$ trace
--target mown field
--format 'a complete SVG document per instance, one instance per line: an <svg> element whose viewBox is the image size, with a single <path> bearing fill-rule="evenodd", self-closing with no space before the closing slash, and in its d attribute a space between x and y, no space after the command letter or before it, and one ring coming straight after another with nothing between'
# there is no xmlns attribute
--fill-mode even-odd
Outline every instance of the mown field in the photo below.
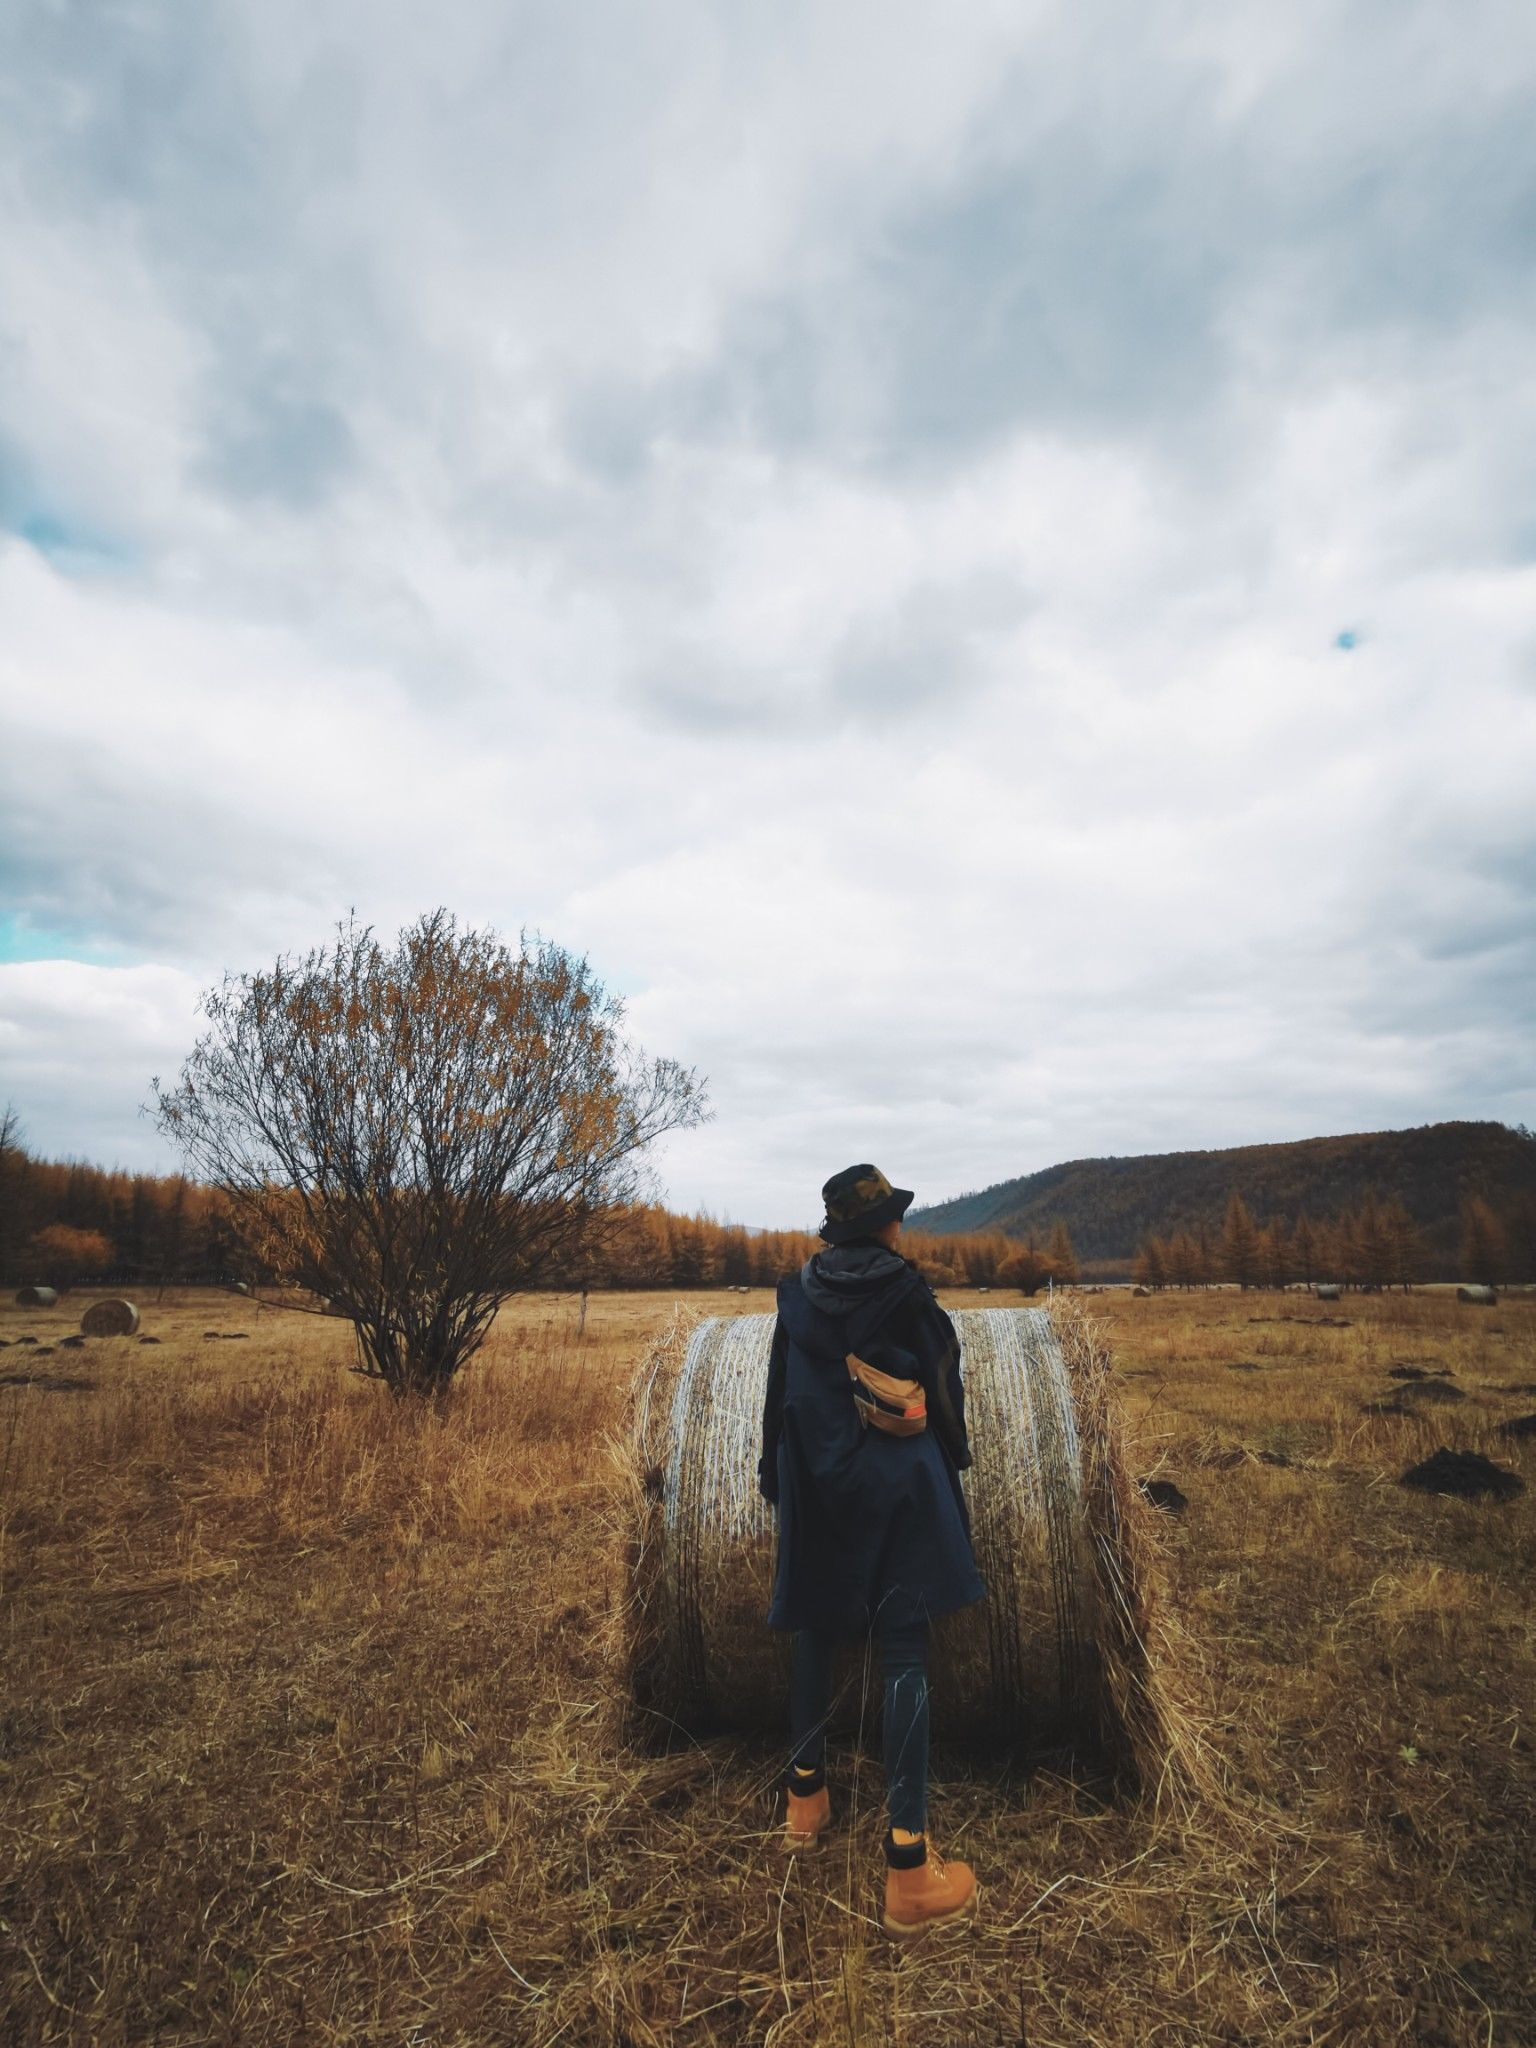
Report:
<svg viewBox="0 0 1536 2048"><path fill-rule="evenodd" d="M1087 1777L937 1753L934 1833L976 1865L984 1893L976 1928L896 1953L878 1932L878 1764L861 1766L857 1815L828 1857L786 1867L775 1845L777 1754L727 1738L651 1755L627 1734L621 1624L624 1484L612 1457L626 1377L674 1306L659 1296L594 1296L584 1338L568 1297L517 1303L445 1412L422 1419L347 1372L348 1327L207 1294L145 1305L144 1335L58 1350L83 1305L0 1313L0 1593L0 2038L6 2043L517 2044L1027 2044L1027 2048L1415 2042L1441 2048L1536 2041L1532 1843L1536 1836L1535 1493L1502 1504L1419 1497L1395 1481L1437 1445L1474 1448L1536 1479L1535 1443L1498 1427L1536 1409L1536 1301L1474 1311L1440 1292L1322 1306L1303 1294L1088 1299L1116 1355L1138 1473L1174 1479L1190 1505L1163 1525L1159 1577L1169 1681L1185 1713L1196 1780L1117 1807ZM1458 1398L1407 1392L1398 1413L1366 1412L1418 1383L1388 1373L1444 1369ZM767 1295L690 1297L685 1313L763 1310ZM834 1757L835 1794L847 1814L854 1760Z"/></svg>

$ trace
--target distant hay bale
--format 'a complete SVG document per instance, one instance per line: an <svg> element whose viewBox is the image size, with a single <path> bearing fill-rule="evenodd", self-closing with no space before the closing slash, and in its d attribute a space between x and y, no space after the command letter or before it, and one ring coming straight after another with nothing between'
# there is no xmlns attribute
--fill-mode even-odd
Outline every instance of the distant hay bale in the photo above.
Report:
<svg viewBox="0 0 1536 2048"><path fill-rule="evenodd" d="M17 1306L35 1308L48 1308L57 1304L58 1294L56 1290L46 1286L37 1285L24 1287L17 1292L15 1300Z"/></svg>
<svg viewBox="0 0 1536 2048"><path fill-rule="evenodd" d="M1127 1781L1148 1774L1161 1741L1160 1704L1146 1655L1146 1555L1152 1514L1129 1471L1110 1404L1108 1359L1080 1310L1057 1308L959 1311L973 1467L964 1479L986 1601L936 1623L932 1678L936 1724L946 1735L1026 1751L1067 1744L1096 1752ZM667 1729L784 1728L789 1638L765 1627L774 1566L775 1518L756 1488L761 1416L774 1316L708 1319L660 1349L637 1381L635 1454L637 1520L630 1554L630 1649L635 1704ZM862 1695L854 1647L840 1689L843 1719L857 1719Z"/></svg>
<svg viewBox="0 0 1536 2048"><path fill-rule="evenodd" d="M1337 1283L1318 1283L1314 1289L1315 1298L1322 1301L1339 1301L1342 1296L1342 1286Z"/></svg>
<svg viewBox="0 0 1536 2048"><path fill-rule="evenodd" d="M1485 1306L1496 1306L1498 1302L1497 1292L1491 1285L1465 1284L1457 1287L1457 1298L1459 1302Z"/></svg>
<svg viewBox="0 0 1536 2048"><path fill-rule="evenodd" d="M139 1329L139 1312L133 1304L123 1299L109 1298L94 1302L86 1311L81 1320L81 1330L85 1335L93 1337L130 1336Z"/></svg>

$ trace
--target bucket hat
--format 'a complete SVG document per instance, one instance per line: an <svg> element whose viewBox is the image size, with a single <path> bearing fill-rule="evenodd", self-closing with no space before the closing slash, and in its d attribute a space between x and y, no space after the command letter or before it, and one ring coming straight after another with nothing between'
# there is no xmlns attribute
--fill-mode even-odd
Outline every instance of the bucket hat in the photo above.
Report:
<svg viewBox="0 0 1536 2048"><path fill-rule="evenodd" d="M822 1194L826 1215L818 1233L826 1243L838 1245L869 1234L881 1226L904 1215L914 1198L912 1190L895 1188L876 1166L865 1162L836 1173L823 1185Z"/></svg>

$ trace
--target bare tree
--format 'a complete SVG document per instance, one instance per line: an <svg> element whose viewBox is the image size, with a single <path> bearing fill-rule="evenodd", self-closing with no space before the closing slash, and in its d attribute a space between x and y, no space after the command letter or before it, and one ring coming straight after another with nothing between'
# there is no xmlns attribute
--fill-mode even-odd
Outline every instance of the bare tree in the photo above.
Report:
<svg viewBox="0 0 1536 2048"><path fill-rule="evenodd" d="M513 951L492 932L464 929L442 908L403 931L389 950L353 920L338 927L335 943L256 975L230 976L202 1002L208 1025L172 1088L154 1083L158 1123L198 1175L225 1190L234 1226L253 1257L277 1279L313 1286L341 1305L356 1324L360 1370L400 1394L441 1392L482 1341L501 1300L534 1281L642 1192L640 1154L662 1132L699 1123L707 1114L701 1078L672 1061L648 1059L625 1042L622 1005L593 978L586 962L545 941Z"/></svg>

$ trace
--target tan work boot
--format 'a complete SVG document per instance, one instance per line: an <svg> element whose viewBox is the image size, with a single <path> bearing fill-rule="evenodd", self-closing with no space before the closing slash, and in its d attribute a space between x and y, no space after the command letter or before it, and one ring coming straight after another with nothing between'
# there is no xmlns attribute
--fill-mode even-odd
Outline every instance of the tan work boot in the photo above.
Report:
<svg viewBox="0 0 1536 2048"><path fill-rule="evenodd" d="M912 1940L932 1927L962 1920L973 1912L978 1894L974 1872L965 1862L944 1860L924 1837L909 1845L896 1845L888 1836L886 1889L883 1927L887 1933L900 1940Z"/></svg>
<svg viewBox="0 0 1536 2048"><path fill-rule="evenodd" d="M824 1764L809 1773L804 1773L792 1767L787 1776L787 1814L780 1845L786 1853L817 1851L831 1822L830 1797L826 1786Z"/></svg>

